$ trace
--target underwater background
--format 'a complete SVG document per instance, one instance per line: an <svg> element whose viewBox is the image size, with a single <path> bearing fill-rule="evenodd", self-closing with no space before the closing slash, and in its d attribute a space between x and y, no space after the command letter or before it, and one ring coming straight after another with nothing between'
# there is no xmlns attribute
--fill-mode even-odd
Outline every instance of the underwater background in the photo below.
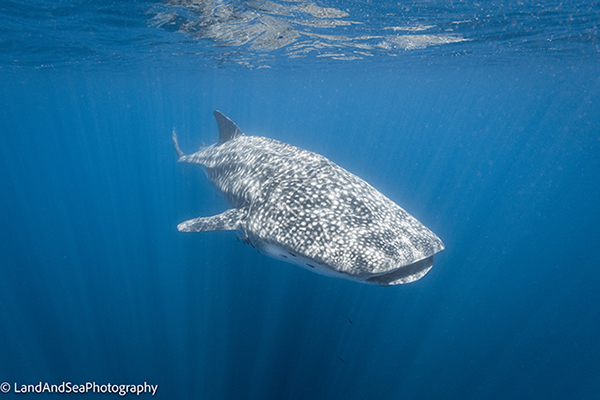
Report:
<svg viewBox="0 0 600 400"><path fill-rule="evenodd" d="M314 4L289 1L69 1L0 1L0 286L0 380L11 387L0 398L21 398L14 388L41 383L158 384L157 399L598 399L600 377L600 3L592 1L496 1L485 3L450 1L320 1ZM229 117L248 135L267 136L318 153L367 181L434 231L446 244L428 275L412 284L380 287L324 277L268 257L236 240L237 232L179 233L176 224L188 219L220 213L228 207L198 167L178 164L170 133L176 128L184 153L217 141L216 108ZM72 397L103 398L119 394L88 393ZM68 394L47 393L28 397L63 398Z"/></svg>

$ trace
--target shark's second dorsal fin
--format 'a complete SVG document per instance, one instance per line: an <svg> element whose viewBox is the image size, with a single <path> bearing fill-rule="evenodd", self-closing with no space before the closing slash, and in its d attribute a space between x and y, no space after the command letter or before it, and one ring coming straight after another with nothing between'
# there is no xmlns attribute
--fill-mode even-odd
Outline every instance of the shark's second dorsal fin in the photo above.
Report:
<svg viewBox="0 0 600 400"><path fill-rule="evenodd" d="M216 110L213 113L217 121L219 132L219 143L224 143L237 137L243 134L242 133L238 126L227 117L220 112Z"/></svg>

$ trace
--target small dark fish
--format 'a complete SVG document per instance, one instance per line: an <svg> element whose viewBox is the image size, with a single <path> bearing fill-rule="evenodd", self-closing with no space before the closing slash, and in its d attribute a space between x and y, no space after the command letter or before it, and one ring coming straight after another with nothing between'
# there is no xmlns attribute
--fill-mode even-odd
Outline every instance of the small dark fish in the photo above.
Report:
<svg viewBox="0 0 600 400"><path fill-rule="evenodd" d="M337 358L343 363L345 364L347 362L345 362L343 358L342 360L342 358L338 356Z"/></svg>
<svg viewBox="0 0 600 400"><path fill-rule="evenodd" d="M348 316L348 322L349 320L350 324L353 324L353 322Z"/></svg>

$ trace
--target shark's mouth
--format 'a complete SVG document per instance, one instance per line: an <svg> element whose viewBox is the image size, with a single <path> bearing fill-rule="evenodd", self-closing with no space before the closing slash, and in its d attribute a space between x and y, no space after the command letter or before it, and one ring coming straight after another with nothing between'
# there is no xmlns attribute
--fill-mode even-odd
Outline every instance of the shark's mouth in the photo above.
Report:
<svg viewBox="0 0 600 400"><path fill-rule="evenodd" d="M433 266L433 256L423 259L411 264L404 266L385 274L373 276L366 279L367 283L375 284L383 286L402 284L413 282L423 277Z"/></svg>

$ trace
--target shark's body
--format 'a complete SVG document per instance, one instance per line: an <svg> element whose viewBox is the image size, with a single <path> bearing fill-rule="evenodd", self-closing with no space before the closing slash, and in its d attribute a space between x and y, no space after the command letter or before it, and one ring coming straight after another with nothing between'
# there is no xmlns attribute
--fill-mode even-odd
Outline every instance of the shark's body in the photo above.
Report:
<svg viewBox="0 0 600 400"><path fill-rule="evenodd" d="M179 149L175 132L173 138L180 162L194 163L204 166L208 177L221 191L233 208L215 216L198 218L178 224L179 231L190 232L225 230L239 230L245 233L243 240L261 252L298 265L322 274L385 286L411 282L423 277L433 265L433 255L444 249L443 243L436 235L405 211L364 181L320 155L274 140L262 137L245 136L233 122L216 110L215 114L219 127L219 142L187 156Z"/></svg>

